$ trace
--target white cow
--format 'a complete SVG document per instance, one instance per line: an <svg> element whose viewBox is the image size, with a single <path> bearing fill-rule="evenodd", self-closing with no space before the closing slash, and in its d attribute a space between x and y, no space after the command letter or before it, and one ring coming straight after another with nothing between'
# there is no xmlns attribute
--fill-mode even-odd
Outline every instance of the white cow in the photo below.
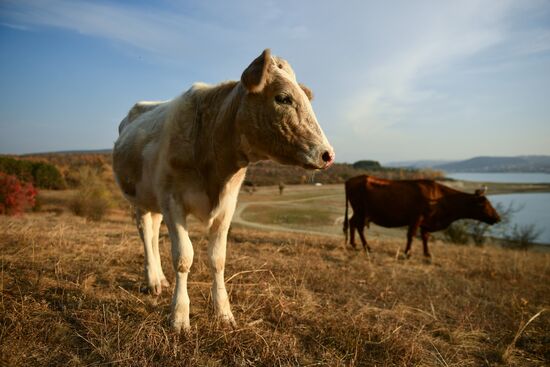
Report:
<svg viewBox="0 0 550 367"><path fill-rule="evenodd" d="M169 286L161 266L158 245L159 228L163 217L167 225L171 242L173 266L176 272L176 285L172 303L171 324L175 330L189 330L189 299L187 291L187 281L193 259L193 249L188 233L187 216L192 213L206 225L209 237L208 254L213 279L212 294L216 314L229 324L235 324L224 282L224 270L227 234L236 205L239 189L245 175L247 165L251 162L268 159L284 164L298 165L310 169L326 169L334 160L333 150L318 124L310 102L311 91L297 82L294 72L286 61L271 54L268 48L246 68L239 81L231 81L212 86L198 83L177 98L166 102L141 102L136 104L119 126L120 135L114 146L113 167L118 184L126 197L135 207L138 227L145 249L145 272L148 286L154 294L160 294L163 287Z"/></svg>

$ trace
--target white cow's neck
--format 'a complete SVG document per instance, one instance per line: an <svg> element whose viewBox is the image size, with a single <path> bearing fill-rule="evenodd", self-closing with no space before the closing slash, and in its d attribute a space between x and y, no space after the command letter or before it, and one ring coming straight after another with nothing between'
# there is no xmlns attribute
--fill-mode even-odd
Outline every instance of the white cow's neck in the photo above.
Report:
<svg viewBox="0 0 550 367"><path fill-rule="evenodd" d="M195 123L199 130L195 141L195 155L198 169L206 184L206 190L213 208L217 205L222 191L229 189L238 190L246 172L249 161L246 152L242 150L240 133L237 127L236 118L239 106L246 92L239 82L229 82L201 90L195 101L196 107L196 119Z"/></svg>

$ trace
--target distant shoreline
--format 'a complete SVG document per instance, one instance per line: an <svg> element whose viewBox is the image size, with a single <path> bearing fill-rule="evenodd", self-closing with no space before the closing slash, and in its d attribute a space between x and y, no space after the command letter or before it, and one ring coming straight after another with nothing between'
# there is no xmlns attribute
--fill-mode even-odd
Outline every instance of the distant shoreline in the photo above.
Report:
<svg viewBox="0 0 550 367"><path fill-rule="evenodd" d="M488 186L488 195L512 194L515 193L550 193L550 183L511 183L493 182L469 181L450 179L443 181L438 181L441 183L459 190L468 192L472 192L479 188L482 184Z"/></svg>

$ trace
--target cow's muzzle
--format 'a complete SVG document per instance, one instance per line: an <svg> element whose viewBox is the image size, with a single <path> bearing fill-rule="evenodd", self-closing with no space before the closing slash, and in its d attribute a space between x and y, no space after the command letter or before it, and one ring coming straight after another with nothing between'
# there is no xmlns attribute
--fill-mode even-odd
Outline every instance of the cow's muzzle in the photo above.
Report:
<svg viewBox="0 0 550 367"><path fill-rule="evenodd" d="M301 155L303 160L302 167L309 169L326 169L334 163L334 158L335 156L333 148L331 147L322 146L306 154Z"/></svg>

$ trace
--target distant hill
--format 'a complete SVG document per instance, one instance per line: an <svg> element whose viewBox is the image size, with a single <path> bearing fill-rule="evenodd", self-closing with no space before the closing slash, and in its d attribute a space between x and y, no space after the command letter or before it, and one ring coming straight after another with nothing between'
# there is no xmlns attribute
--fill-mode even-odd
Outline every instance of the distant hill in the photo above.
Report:
<svg viewBox="0 0 550 367"><path fill-rule="evenodd" d="M526 156L504 157L497 157L481 156L465 160L436 165L431 168L451 172L546 172L550 173L550 156Z"/></svg>
<svg viewBox="0 0 550 367"><path fill-rule="evenodd" d="M387 167L398 167L414 169L424 169L429 168L449 172L546 172L550 173L550 156L538 155L528 155L524 156L502 157L481 156L461 161L439 160L425 160L388 162L383 166Z"/></svg>
<svg viewBox="0 0 550 367"><path fill-rule="evenodd" d="M454 162L450 160L416 160L412 161L401 161L389 162L384 164L385 167L408 168L420 169L423 168L430 168L449 163Z"/></svg>

